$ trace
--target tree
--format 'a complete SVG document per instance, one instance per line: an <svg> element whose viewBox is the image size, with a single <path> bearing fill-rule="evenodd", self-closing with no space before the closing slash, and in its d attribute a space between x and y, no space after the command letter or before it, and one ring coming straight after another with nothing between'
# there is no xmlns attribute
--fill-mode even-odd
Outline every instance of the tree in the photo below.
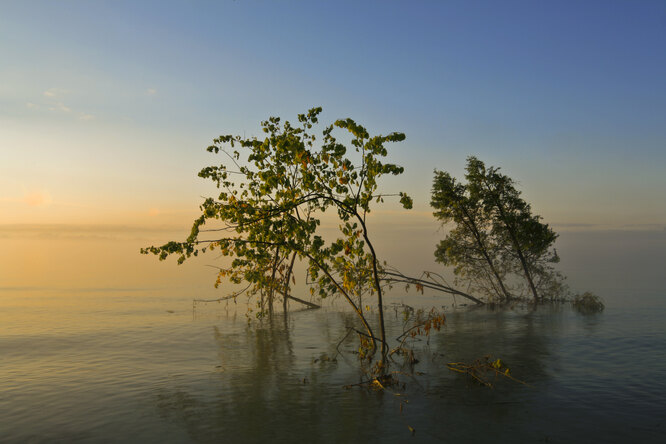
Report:
<svg viewBox="0 0 666 444"><path fill-rule="evenodd" d="M311 130L317 123L321 108L313 108L306 114L298 115L299 126L292 126L287 120L280 126L280 118L272 117L262 123L264 139L227 135L216 138L207 151L225 155L225 164L203 168L198 176L213 180L221 191L218 196L206 198L200 208L203 213L194 223L189 237L183 242L170 242L161 246L142 249L142 253L159 255L160 261L173 254L179 255L178 263L207 250L218 249L225 256L233 258L230 268L220 268L216 285L227 279L234 283L247 282L249 295L260 295L261 315L271 311L276 294L282 296L286 307L286 299L295 299L289 292L294 279L294 264L297 259L306 264L311 293L322 298L340 294L351 306L363 325L373 351L380 341L383 358L388 352L384 326L383 299L378 258L370 237L366 218L373 201L382 202L385 195L378 192L378 180L385 174L401 175L403 167L381 161L387 154L386 143L404 141L404 133L394 133L371 137L365 128L350 119L338 120L322 130L321 145ZM340 225L339 237L328 244L318 232L321 214L329 209L336 210ZM358 301L362 290L377 295L379 338L375 335ZM346 130L350 134L352 151L332 135L336 129ZM403 208L411 208L412 201L405 193L398 193ZM210 221L219 221L223 226L210 229L202 228ZM372 278L360 283L356 280L360 275Z"/></svg>
<svg viewBox="0 0 666 444"><path fill-rule="evenodd" d="M488 297L503 300L510 300L511 296L504 283L505 271L501 269L498 246L489 234L490 221L481 201L470 196L466 186L458 182L446 172L435 171L435 176L432 192L431 206L437 210L433 215L444 223L452 222L457 225L438 245L435 252L436 260L441 263L454 266L454 274L474 286L474 290L486 293Z"/></svg>
<svg viewBox="0 0 666 444"><path fill-rule="evenodd" d="M562 283L561 275L553 270L551 264L559 261L556 251L552 247L558 235L546 224L542 224L540 216L532 214L530 205L523 200L512 179L500 173L498 168L492 167L486 168L483 162L472 156L467 159L466 184L459 184L446 173L436 172L431 205L438 210L434 215L444 222L452 221L457 225L439 246L435 254L440 262L456 266L454 273L470 282L485 282L486 288L506 300L512 298L506 286L506 275L515 274L522 275L535 302L541 299L538 288L545 294L548 288L551 294Z"/></svg>

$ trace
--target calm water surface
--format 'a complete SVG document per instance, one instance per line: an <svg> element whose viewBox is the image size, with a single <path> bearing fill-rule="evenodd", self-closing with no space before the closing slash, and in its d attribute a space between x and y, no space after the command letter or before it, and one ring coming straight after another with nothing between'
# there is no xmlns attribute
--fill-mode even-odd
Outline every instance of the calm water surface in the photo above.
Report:
<svg viewBox="0 0 666 444"><path fill-rule="evenodd" d="M329 360L353 319L349 314L332 309L304 311L248 324L244 308L232 304L200 304L194 310L191 296L172 291L117 289L50 291L43 289L3 289L0 295L0 442L387 442L663 442L666 438L666 336L664 293L618 295L628 304L610 304L602 315L582 316L565 307L519 308L497 311L448 307L446 327L418 345L417 377L401 377L406 385L402 414L399 399L389 393L341 386L362 380L353 350L357 345L353 338L343 343L336 363ZM447 362L473 360L487 354L500 357L512 368L512 373L530 386L500 380L492 390L478 386L445 368ZM402 330L401 315L390 310L390 328L394 337ZM629 303L640 296L644 304Z"/></svg>

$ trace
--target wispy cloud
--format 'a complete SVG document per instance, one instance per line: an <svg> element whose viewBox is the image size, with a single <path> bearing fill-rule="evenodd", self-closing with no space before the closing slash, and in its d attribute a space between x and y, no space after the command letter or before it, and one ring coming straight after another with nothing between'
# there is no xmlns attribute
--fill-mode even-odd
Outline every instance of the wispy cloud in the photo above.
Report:
<svg viewBox="0 0 666 444"><path fill-rule="evenodd" d="M63 96L69 93L69 91L67 90L62 89L58 88L51 88L43 92L43 96L50 98L62 97Z"/></svg>
<svg viewBox="0 0 666 444"><path fill-rule="evenodd" d="M49 108L50 111L59 111L68 113L72 110L67 106L61 102L56 102L51 106Z"/></svg>
<svg viewBox="0 0 666 444"><path fill-rule="evenodd" d="M150 88L146 90L146 94L149 95L155 95L157 94L157 90L153 88Z"/></svg>
<svg viewBox="0 0 666 444"><path fill-rule="evenodd" d="M68 90L57 88L51 88L42 92L42 100L32 101L26 102L26 108L33 110L46 110L57 113L74 114L82 121L90 121L96 118L94 114L77 110L73 110L70 106L63 101L63 97L71 93Z"/></svg>

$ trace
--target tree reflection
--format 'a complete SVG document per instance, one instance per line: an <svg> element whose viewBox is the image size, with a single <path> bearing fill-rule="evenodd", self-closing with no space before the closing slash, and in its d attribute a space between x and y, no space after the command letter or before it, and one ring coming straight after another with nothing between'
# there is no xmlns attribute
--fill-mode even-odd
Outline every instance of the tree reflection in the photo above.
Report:
<svg viewBox="0 0 666 444"><path fill-rule="evenodd" d="M484 440L492 433L509 438L505 426L509 423L526 431L528 436L541 439L544 423L538 412L542 411L541 403L547 398L550 381L557 377L559 351L570 314L566 308L554 306L535 310L482 308L448 313L446 328L414 344L419 362L412 377L401 375L408 387L402 396L410 401L402 412L396 398L390 393L360 388L345 390L341 386L360 381L359 363L352 352L357 346L352 337L339 346L344 358L334 362L319 358L326 355L332 358L341 339L354 320L352 314L320 311L300 314L277 315L239 328L221 323L213 328L212 336L219 362L217 369L198 375L190 375L170 388L162 388L155 395L158 413L164 420L181 425L192 441L203 442L226 440L234 442L260 442L269 439L273 442L319 441L344 442L375 441L381 436L409 439L408 425L413 426L420 437L435 440ZM531 384L527 387L508 380L495 384L494 390L478 386L447 369L446 362L471 361L487 354L501 358L510 368L514 376ZM387 318L390 337L397 337L403 330L403 319L398 313ZM472 425L479 417L491 422L480 428Z"/></svg>
<svg viewBox="0 0 666 444"><path fill-rule="evenodd" d="M342 389L342 382L355 378L353 367L313 359L307 352L296 353L294 345L294 322L286 315L275 315L259 323L246 324L242 331L236 334L226 334L218 327L212 328L220 363L216 371L199 380L195 387L180 386L171 390L161 389L156 396L158 414L167 421L180 423L193 441L204 442L218 440L222 437L233 442L261 442L269 438L273 442L321 441L322 437L330 436L332 441L356 441L360 439L371 439L372 424L377 424L383 410L383 395L379 393L364 393ZM337 328L338 321L329 319L329 322L315 322L317 330L309 333L317 336L324 349L331 349L327 338L335 339L332 330Z"/></svg>

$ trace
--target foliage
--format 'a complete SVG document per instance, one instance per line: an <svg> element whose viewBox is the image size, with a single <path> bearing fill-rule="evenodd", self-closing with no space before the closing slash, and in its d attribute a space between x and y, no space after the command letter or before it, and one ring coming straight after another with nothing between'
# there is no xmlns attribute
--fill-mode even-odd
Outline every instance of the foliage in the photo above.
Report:
<svg viewBox="0 0 666 444"><path fill-rule="evenodd" d="M417 309L407 305L394 303L393 307L397 318L399 310L403 321L403 332L395 339L400 343L389 352L387 361L377 361L372 369L364 369L368 378L358 383L345 385L344 388L363 387L373 391L381 391L393 396L394 400L398 402L400 415L410 402L405 391L407 385L402 377L413 379L418 375L423 375L423 373L415 372L414 367L419 361L415 356L415 349L406 342L414 343L425 337L428 345L431 332L438 331L445 325L446 317L442 312L433 307L431 310ZM353 331L363 335L351 327L336 347L337 353L341 353L340 346ZM395 364L401 364L398 370L386 372L387 365L389 361ZM404 423L413 436L416 431L410 424ZM395 358L402 357L401 361ZM360 354L364 350L359 350Z"/></svg>
<svg viewBox="0 0 666 444"><path fill-rule="evenodd" d="M435 172L431 204L436 211L434 215L444 223L452 222L456 225L437 248L435 254L437 261L452 266L459 281L482 293L489 299L509 300L513 297L509 288L511 277L519 275L526 281L528 291L536 301L557 297L560 291L564 291L563 277L552 269L552 265L560 260L553 245L558 235L547 225L541 222L541 217L532 213L530 205L523 200L512 179L500 173L497 167L485 167L483 162L472 156L467 159L466 183L459 183L446 172Z"/></svg>
<svg viewBox="0 0 666 444"><path fill-rule="evenodd" d="M582 314L588 315L602 312L604 310L605 306L603 302L600 297L590 292L584 292L583 294L579 294L575 296L572 302L572 305L575 310Z"/></svg>
<svg viewBox="0 0 666 444"><path fill-rule="evenodd" d="M484 163L474 157L469 157L466 177L468 181L471 196L483 202L485 212L490 215L492 222L491 234L504 248L504 262L515 272L523 272L535 302L540 299L533 276L547 272L547 264L560 262L555 250L551 248L558 235L546 224L540 222L541 216L531 214L531 206L522 199L511 178L499 172L499 168L491 167L486 169Z"/></svg>
<svg viewBox="0 0 666 444"><path fill-rule="evenodd" d="M403 133L371 136L365 128L350 119L339 120L324 128L319 139L311 130L317 124L321 108L313 108L306 114L298 114L298 127L275 116L262 123L264 139L225 135L214 140L208 151L225 156L224 164L202 168L199 176L213 181L220 190L219 196L207 198L200 207L202 214L194 223L189 237L183 242L170 242L161 246L144 248L141 253L153 253L163 260L172 253L178 255L178 263L207 250L217 250L224 256L232 258L231 267L220 269L216 286L225 279L233 283L249 282L248 294L261 296L261 315L266 307L271 310L275 295L281 295L286 304L294 278L294 265L296 260L305 262L312 295L323 298L333 295L342 295L357 314L371 340L373 351L380 340L385 355L386 346L378 259L370 239L366 219L373 202L381 203L386 195L378 192L379 180L385 174L400 175L404 168L382 161L387 155L386 143L404 141ZM359 303L363 291L377 295L380 335L376 337ZM322 213L330 209L337 212L340 231L337 239L327 243L319 233ZM349 133L351 150L334 137L335 130L343 130ZM404 192L390 196L398 196L404 208L411 208L412 201ZM222 228L203 229L210 221L223 223Z"/></svg>
<svg viewBox="0 0 666 444"><path fill-rule="evenodd" d="M471 196L467 186L456 181L449 173L436 171L432 193L431 206L436 209L435 217L444 223L453 222L455 226L436 248L435 257L438 262L454 267L454 273L458 278L456 283L465 282L472 291L484 295L490 300L509 300L511 296L505 286L506 269L501 268L501 247L491 235L491 220L481 201Z"/></svg>

